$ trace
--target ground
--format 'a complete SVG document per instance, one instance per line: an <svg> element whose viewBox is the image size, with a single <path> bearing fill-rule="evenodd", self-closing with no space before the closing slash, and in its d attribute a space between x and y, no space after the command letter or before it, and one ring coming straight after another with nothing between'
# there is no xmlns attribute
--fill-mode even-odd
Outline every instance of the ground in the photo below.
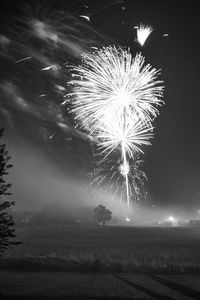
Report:
<svg viewBox="0 0 200 300"><path fill-rule="evenodd" d="M70 299L152 299L200 299L200 229L193 227L121 227L115 226L111 227L87 226L67 226L65 227L30 227L19 229L17 238L23 241L22 245L15 247L7 252L0 261L0 296L6 299L15 299L15 295L20 299L62 299L66 297Z"/></svg>

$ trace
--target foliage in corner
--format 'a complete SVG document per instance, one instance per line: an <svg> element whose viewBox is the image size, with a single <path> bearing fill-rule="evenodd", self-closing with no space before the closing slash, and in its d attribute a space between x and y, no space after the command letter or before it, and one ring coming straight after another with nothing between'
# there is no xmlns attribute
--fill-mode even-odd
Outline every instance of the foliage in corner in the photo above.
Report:
<svg viewBox="0 0 200 300"><path fill-rule="evenodd" d="M0 255L12 245L15 245L21 243L19 242L14 242L9 240L13 238L17 235L15 235L15 230L14 226L15 224L12 216L9 211L9 208L14 205L16 204L14 203L16 202L7 200L7 197L11 195L9 191L11 187L11 184L6 182L5 177L7 174L8 176L8 171L12 166L13 165L9 163L11 157L9 155L5 144L0 144ZM3 129L0 129L0 138L2 138L3 134ZM6 200L4 198L5 196Z"/></svg>

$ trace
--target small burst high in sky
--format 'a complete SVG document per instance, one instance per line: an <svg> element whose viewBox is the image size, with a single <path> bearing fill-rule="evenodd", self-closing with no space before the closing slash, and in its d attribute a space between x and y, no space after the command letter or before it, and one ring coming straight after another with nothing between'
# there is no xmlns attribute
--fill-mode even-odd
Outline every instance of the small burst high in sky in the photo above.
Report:
<svg viewBox="0 0 200 300"><path fill-rule="evenodd" d="M93 52L89 53L83 55L81 65L72 69L73 79L69 82L73 87L72 99L73 103L73 111L81 126L87 130L98 139L104 159L117 149L121 158L121 165L119 172L124 178L126 186L126 199L128 207L130 202L129 163L130 159L138 152L143 153L143 145L150 145L150 140L153 131L152 122L159 112L158 107L164 102L161 100L163 93L162 81L158 79L159 71L148 64L144 65L145 59L140 53L133 57L129 50L109 46Z"/></svg>
<svg viewBox="0 0 200 300"><path fill-rule="evenodd" d="M148 25L141 24L138 26L136 26L137 30L137 42L142 46L144 45L147 39L153 30L153 27Z"/></svg>

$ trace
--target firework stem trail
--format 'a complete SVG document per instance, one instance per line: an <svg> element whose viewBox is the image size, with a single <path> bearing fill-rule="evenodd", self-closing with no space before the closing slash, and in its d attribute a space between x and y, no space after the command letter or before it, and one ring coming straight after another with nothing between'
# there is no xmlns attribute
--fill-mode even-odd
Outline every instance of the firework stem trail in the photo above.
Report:
<svg viewBox="0 0 200 300"><path fill-rule="evenodd" d="M129 207L130 202L129 195L129 188L128 175L129 171L128 168L128 164L126 155L126 151L124 141L124 139L121 144L122 152L122 157L123 161L124 169L125 172L124 172L126 188L126 196L127 206ZM123 138L124 136L126 125L126 107L123 107Z"/></svg>
<svg viewBox="0 0 200 300"><path fill-rule="evenodd" d="M126 154L125 146L123 142L121 143L122 153L122 157L124 170L124 174L126 187L126 198L128 208L130 204L129 193L129 183L128 179L129 181L128 176L128 164Z"/></svg>

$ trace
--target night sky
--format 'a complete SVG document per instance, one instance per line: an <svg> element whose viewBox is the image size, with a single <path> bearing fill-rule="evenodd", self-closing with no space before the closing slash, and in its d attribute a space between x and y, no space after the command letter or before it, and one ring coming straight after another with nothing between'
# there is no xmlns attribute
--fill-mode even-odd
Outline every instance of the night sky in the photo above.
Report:
<svg viewBox="0 0 200 300"><path fill-rule="evenodd" d="M70 103L65 106L60 105L69 89L67 83L70 77L67 64L78 64L82 53L94 47L113 45L130 47L132 53L141 52L152 66L161 69L165 87L164 96L165 105L161 107L160 114L154 123L155 128L152 146L145 149L144 166L148 179L146 186L151 203L161 206L180 206L195 209L200 207L200 162L199 113L200 109L199 98L200 77L199 72L200 34L198 8L194 1L135 1L131 0L117 1L105 0L81 1L15 1L7 0L0 3L0 125L5 128L4 138L12 156L13 168L10 178L13 184L13 195L19 207L33 207L43 203L43 199L49 200L53 197L64 197L70 182L75 182L80 186L82 181L87 182L87 174L91 166L93 145L91 139L75 127L73 117L70 113ZM143 48L135 42L136 34L134 27L141 22L153 26L154 29ZM47 23L48 37L42 32L41 22ZM60 37L59 42L56 35L50 35L50 29ZM79 15L85 15L91 17L89 21Z"/></svg>

